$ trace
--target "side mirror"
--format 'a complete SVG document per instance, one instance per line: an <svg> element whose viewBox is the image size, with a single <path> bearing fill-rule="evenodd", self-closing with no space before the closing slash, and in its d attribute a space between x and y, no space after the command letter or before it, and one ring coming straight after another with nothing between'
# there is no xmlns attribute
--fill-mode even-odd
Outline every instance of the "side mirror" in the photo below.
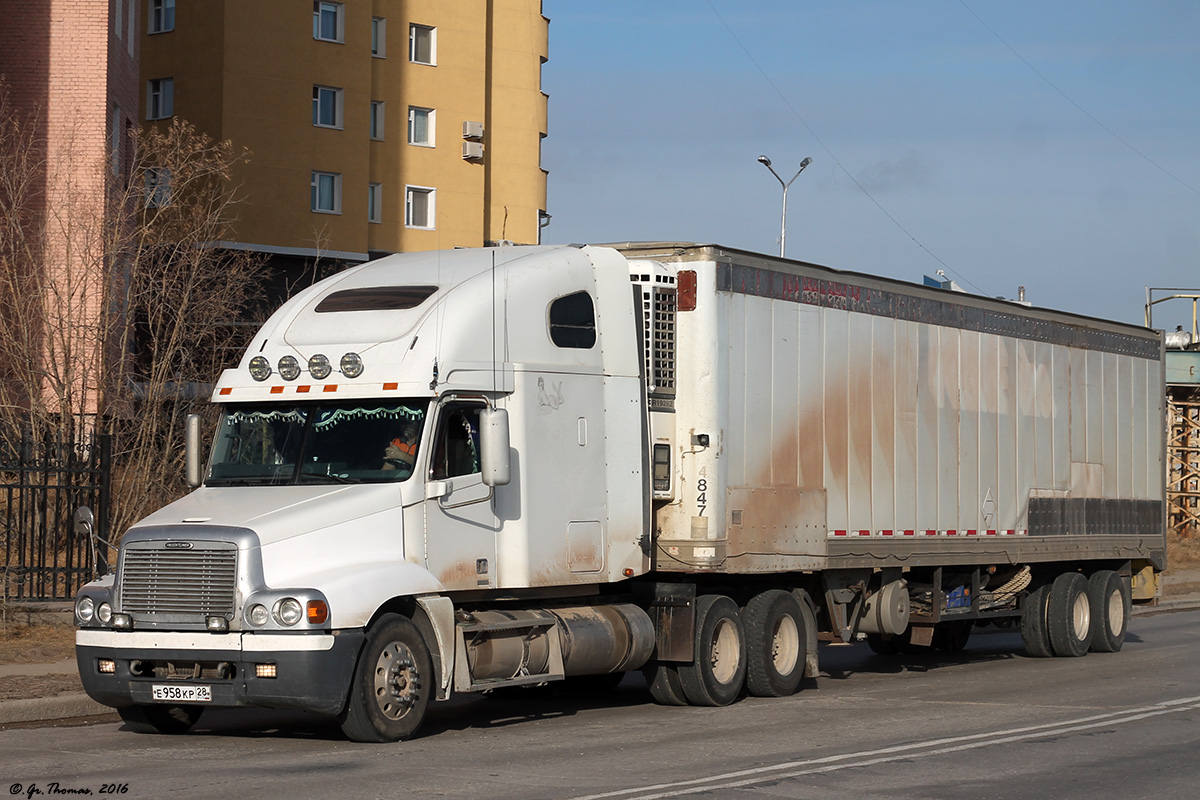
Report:
<svg viewBox="0 0 1200 800"><path fill-rule="evenodd" d="M200 418L198 414L189 414L185 421L185 470L188 487L198 488L203 482L201 455Z"/></svg>
<svg viewBox="0 0 1200 800"><path fill-rule="evenodd" d="M510 440L507 410L489 407L480 412L480 433L482 469L482 478L485 485L492 486L507 485L511 479Z"/></svg>
<svg viewBox="0 0 1200 800"><path fill-rule="evenodd" d="M82 506L76 509L74 516L74 531L76 535L81 537L90 536L94 528L94 515L91 509L86 506Z"/></svg>

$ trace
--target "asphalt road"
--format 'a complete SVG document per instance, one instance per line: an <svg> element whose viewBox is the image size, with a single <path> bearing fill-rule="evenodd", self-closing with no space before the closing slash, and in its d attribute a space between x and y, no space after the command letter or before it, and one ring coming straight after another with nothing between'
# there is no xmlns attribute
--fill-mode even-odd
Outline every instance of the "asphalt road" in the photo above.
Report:
<svg viewBox="0 0 1200 800"><path fill-rule="evenodd" d="M1136 617L1123 653L1071 659L1034 659L1024 656L1017 633L976 634L963 654L879 657L862 645L822 649L823 676L792 698L773 700L750 698L724 709L658 707L650 702L639 675L631 676L611 695L584 698L529 694L498 698L467 697L433 707L423 738L394 746L346 743L335 726L306 715L211 711L194 733L180 737L135 735L112 721L76 727L29 727L0 731L0 795L51 797L84 790L130 797L237 798L612 798L922 798L1048 798L1142 797L1195 799L1200 790L1200 610Z"/></svg>

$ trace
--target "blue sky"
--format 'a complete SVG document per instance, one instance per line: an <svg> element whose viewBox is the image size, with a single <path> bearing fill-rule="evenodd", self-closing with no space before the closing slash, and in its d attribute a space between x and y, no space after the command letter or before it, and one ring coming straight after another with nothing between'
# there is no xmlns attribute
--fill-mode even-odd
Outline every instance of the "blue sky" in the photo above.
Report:
<svg viewBox="0 0 1200 800"><path fill-rule="evenodd" d="M1146 286L1200 287L1200 4L1189 0L1005 0L824 0L656 0L652 2L544 0L550 19L550 59L543 69L543 87L550 95L549 137L543 143L543 165L550 170L546 243L687 239L778 254L782 188L756 159L766 153L786 181L807 155L814 161L788 191L788 257L916 282L940 268L970 291L1012 298L1022 284L1034 305L1141 323ZM1156 310L1155 327L1190 324L1190 307L1177 302Z"/></svg>

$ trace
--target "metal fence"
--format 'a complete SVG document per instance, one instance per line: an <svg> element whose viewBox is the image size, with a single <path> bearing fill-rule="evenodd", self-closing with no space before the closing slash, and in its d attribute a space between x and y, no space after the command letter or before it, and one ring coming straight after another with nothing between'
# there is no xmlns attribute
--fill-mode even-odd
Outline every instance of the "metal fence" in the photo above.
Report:
<svg viewBox="0 0 1200 800"><path fill-rule="evenodd" d="M0 443L0 549L3 555L2 574L4 602L69 600L83 583L106 571L107 547L86 533L76 533L74 519L77 509L86 505L94 514L94 533L103 542L107 537L111 468L111 437L101 434L80 442L23 439Z"/></svg>

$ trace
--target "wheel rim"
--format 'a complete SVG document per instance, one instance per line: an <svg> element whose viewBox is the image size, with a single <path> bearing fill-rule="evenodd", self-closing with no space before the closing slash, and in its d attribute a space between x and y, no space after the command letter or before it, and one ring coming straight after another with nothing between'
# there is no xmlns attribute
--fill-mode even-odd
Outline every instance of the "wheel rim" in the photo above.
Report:
<svg viewBox="0 0 1200 800"><path fill-rule="evenodd" d="M737 629L729 619L722 619L718 623L712 639L711 657L712 675L719 684L728 684L734 679L738 671L740 659L740 643Z"/></svg>
<svg viewBox="0 0 1200 800"><path fill-rule="evenodd" d="M410 711L419 698L420 687L418 670L411 650L401 642L390 642L381 652L376 664L374 685L376 701L382 714L390 719L395 720L400 718Z"/></svg>
<svg viewBox="0 0 1200 800"><path fill-rule="evenodd" d="M1119 589L1114 589L1109 595L1107 606L1108 627L1111 635L1116 636L1120 634L1124 626L1125 609L1122 594Z"/></svg>
<svg viewBox="0 0 1200 800"><path fill-rule="evenodd" d="M1087 639L1090 629L1090 602L1086 593L1080 592L1076 597L1072 607L1072 621L1074 633L1077 639L1081 641Z"/></svg>
<svg viewBox="0 0 1200 800"><path fill-rule="evenodd" d="M790 616L783 616L777 621L772 639L772 660L776 672L781 675L790 675L796 667L799 656L799 634L795 619Z"/></svg>

